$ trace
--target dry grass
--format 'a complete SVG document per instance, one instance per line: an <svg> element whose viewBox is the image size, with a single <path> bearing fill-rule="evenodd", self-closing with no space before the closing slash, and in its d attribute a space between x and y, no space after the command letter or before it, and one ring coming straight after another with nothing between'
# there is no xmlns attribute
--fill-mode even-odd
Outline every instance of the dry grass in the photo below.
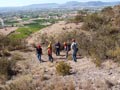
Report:
<svg viewBox="0 0 120 90"><path fill-rule="evenodd" d="M10 81L5 85L0 87L0 90L35 90L35 88L33 84L32 83L32 77L29 75L25 75L27 76L22 76L15 80L11 81Z"/></svg>
<svg viewBox="0 0 120 90"><path fill-rule="evenodd" d="M62 61L58 63L56 67L56 70L59 75L63 75L63 76L71 74L70 73L71 66L68 64Z"/></svg>
<svg viewBox="0 0 120 90"><path fill-rule="evenodd" d="M18 53L14 53L12 56L12 59L18 61L25 60L25 59L22 55Z"/></svg>

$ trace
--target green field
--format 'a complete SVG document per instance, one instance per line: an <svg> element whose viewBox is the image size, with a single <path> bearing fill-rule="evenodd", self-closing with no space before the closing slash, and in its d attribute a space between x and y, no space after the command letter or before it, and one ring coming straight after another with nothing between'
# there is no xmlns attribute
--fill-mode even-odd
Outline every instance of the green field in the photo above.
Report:
<svg viewBox="0 0 120 90"><path fill-rule="evenodd" d="M18 28L14 34L13 32L10 36L11 38L16 39L23 39L27 37L31 34L37 31L38 31L43 28L47 26L41 25L40 25L37 23L30 23L32 24L27 24L23 27Z"/></svg>
<svg viewBox="0 0 120 90"><path fill-rule="evenodd" d="M37 20L33 20L37 23L44 23L48 22L52 24L53 24L57 21L59 20L53 19L39 19Z"/></svg>
<svg viewBox="0 0 120 90"><path fill-rule="evenodd" d="M33 33L40 30L41 29L48 26L49 25L41 25L44 23L50 22L52 24L56 22L58 20L52 19L47 19L49 20L43 19L39 19L37 20L32 20L35 22L28 24L24 24L24 26L23 27L19 27L15 32L16 33L12 33L10 36L10 38L15 39L22 39L26 38Z"/></svg>

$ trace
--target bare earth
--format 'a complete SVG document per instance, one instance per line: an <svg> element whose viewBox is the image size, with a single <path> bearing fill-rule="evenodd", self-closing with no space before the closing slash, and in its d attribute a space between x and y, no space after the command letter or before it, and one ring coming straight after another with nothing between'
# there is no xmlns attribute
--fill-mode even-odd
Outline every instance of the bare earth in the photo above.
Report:
<svg viewBox="0 0 120 90"><path fill-rule="evenodd" d="M6 27L8 28L0 29L0 34L6 35L5 36L18 29L18 27Z"/></svg>
<svg viewBox="0 0 120 90"><path fill-rule="evenodd" d="M53 54L54 59L54 63L50 63L46 54L47 49L45 47L44 49L44 54L42 57L43 61L44 61L43 63L39 63L39 62L37 59L35 54L30 54L31 58L31 66L30 64L31 69L31 73L34 79L34 84L38 84L38 87L37 85L36 90L50 90L48 89L44 89L48 87L43 87L41 86L45 84L47 86L61 83L64 85L60 87L66 86L65 85L65 83L70 83L71 81L74 85L76 90L120 90L120 69L119 65L115 63L111 60L107 61L104 62L101 67L96 67L96 66L92 61L90 58L77 56L78 58L78 62L76 63L71 60L66 60L65 57L65 52L63 52L62 51L61 56L55 56L57 55ZM44 33L48 35L62 34L62 32L68 32L74 30L79 30L84 33L88 34L88 33L81 30L81 23L76 25L77 24L71 23L67 24L63 21L43 29L40 31L32 35L28 39L29 44L32 43L37 40L37 36L38 37L40 33ZM71 65L72 68L71 71L72 74L64 77L62 77L58 75L56 75L56 72L55 67L58 61L64 61ZM42 72L43 76L48 78L49 79L45 82L39 82L41 79L41 74ZM60 89L56 87L56 89L54 90L63 90L65 89ZM75 89L67 89L69 90L73 90ZM60 81L57 81L58 80Z"/></svg>
<svg viewBox="0 0 120 90"><path fill-rule="evenodd" d="M56 36L63 33L64 31L64 33L67 32L65 33L70 32L74 30L88 34L90 34L86 32L82 30L81 31L81 27L82 23L77 24L73 23L66 23L65 21L61 21L57 23L42 29L41 30L37 32L32 35L27 39L28 43L30 43L30 44L34 43L38 40L39 36L39 35L43 34L44 36L44 34L48 36Z"/></svg>
<svg viewBox="0 0 120 90"><path fill-rule="evenodd" d="M77 56L78 59L77 62L75 62L71 61L73 60L65 59L65 52L63 51L60 56L56 56L53 52L54 61L53 63L49 62L48 59L47 52L47 48L45 47L43 47L43 51L42 60L45 62L40 63L37 58L36 56L35 49L33 48L31 48L33 51L25 53L21 53L23 57L25 57L27 60L24 64L20 65L22 69L21 70L25 72L29 75L30 83L35 86L34 90L120 90L120 67L115 63L111 60L107 61L104 62L101 67L96 67L96 66L92 61L90 58L85 57ZM35 42L39 36L40 33L46 33L49 35L58 33L61 34L63 30L62 28L64 27L68 28L64 31L77 30L79 30L81 26L81 24L76 25L76 24L71 23L69 24L65 24L65 22L60 22L56 24L43 29L41 31L37 32L29 37L30 38L27 38L28 43L30 44ZM61 76L56 73L56 68L55 70L56 64L60 61L64 61L69 64L70 64L71 68L71 74L66 76ZM26 80L25 78L23 79L21 77L21 80ZM20 80L20 76L19 79L17 80ZM57 29L57 33L56 31ZM70 54L71 52L68 54ZM6 90L5 88L4 90Z"/></svg>

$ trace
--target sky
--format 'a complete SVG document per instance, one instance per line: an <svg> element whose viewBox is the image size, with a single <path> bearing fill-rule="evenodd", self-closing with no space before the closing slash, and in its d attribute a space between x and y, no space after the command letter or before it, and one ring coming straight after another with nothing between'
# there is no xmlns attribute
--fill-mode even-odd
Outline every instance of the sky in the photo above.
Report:
<svg viewBox="0 0 120 90"><path fill-rule="evenodd" d="M23 6L32 4L36 4L47 3L57 3L61 4L69 1L77 1L81 2L94 1L100 1L109 2L116 1L120 1L120 0L0 0L0 7L7 7L11 6L9 7L19 6Z"/></svg>

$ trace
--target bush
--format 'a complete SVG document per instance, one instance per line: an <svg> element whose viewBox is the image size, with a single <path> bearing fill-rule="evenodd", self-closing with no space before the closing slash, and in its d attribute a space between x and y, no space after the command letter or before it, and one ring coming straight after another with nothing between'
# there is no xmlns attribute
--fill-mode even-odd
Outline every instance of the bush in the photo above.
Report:
<svg viewBox="0 0 120 90"><path fill-rule="evenodd" d="M93 63L94 62L99 67L102 62L102 60L107 59L113 59L119 61L119 54L120 56L119 52L120 44L119 42L120 40L119 36L120 38L120 34L119 27L120 29L119 23L119 19L120 17L118 13L119 13L119 9L118 12L114 8L108 7L109 8L104 8L101 12L88 14L87 15L84 20L84 25L83 23L82 29L88 31L88 32L90 36L88 38L88 36L84 34L80 35L79 33L79 37L76 37L77 41L78 42L79 42L80 47L80 51L82 51L82 55L84 51L85 54L84 55L90 55L90 56L94 55L95 56L94 59ZM116 48L117 46L117 50ZM113 14L110 14L111 13Z"/></svg>
<svg viewBox="0 0 120 90"><path fill-rule="evenodd" d="M120 62L120 47L119 47L114 50L109 50L107 53L108 57L109 57L116 61Z"/></svg>
<svg viewBox="0 0 120 90"><path fill-rule="evenodd" d="M13 69L16 63L16 61L12 60L2 59L4 58L0 59L0 76L2 76L7 80L11 78L11 76L15 74L14 70Z"/></svg>
<svg viewBox="0 0 120 90"><path fill-rule="evenodd" d="M1 58L2 56L7 57L11 56L11 53L7 50L3 50L1 53Z"/></svg>
<svg viewBox="0 0 120 90"><path fill-rule="evenodd" d="M62 61L61 63L60 61L56 67L56 70L59 75L63 75L63 76L71 74L70 73L70 69L71 69L70 65L69 65L66 63Z"/></svg>
<svg viewBox="0 0 120 90"><path fill-rule="evenodd" d="M7 52L15 50L25 49L26 47L25 42L21 41L23 40L18 40L10 38L11 37L0 36L0 42L1 40L0 45L0 50L4 52L4 51L8 51L5 53L9 53Z"/></svg>
<svg viewBox="0 0 120 90"><path fill-rule="evenodd" d="M5 85L1 87L0 86L0 90L35 90L35 87L33 83L32 85L32 77L29 75L24 75L22 76L21 76L18 78L9 82L10 83Z"/></svg>

